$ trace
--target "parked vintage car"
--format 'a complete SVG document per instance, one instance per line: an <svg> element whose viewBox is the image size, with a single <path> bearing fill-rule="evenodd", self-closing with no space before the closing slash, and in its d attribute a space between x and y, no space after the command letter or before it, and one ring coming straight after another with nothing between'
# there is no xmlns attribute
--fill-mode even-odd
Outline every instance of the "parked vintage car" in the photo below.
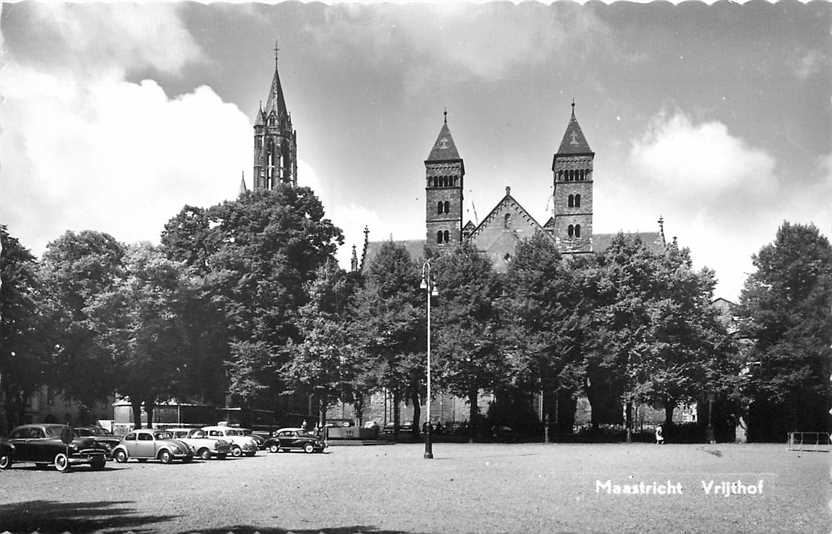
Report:
<svg viewBox="0 0 832 534"><path fill-rule="evenodd" d="M265 449L265 442L268 438L268 435L264 436L261 432L257 432L252 429L246 428L240 428L244 435L248 436L255 440L260 450Z"/></svg>
<svg viewBox="0 0 832 534"><path fill-rule="evenodd" d="M174 439L171 433L163 430L141 429L129 432L115 448L112 453L115 460L120 463L124 463L131 459L136 459L141 462L150 459L157 459L164 463L170 463L174 460L180 460L185 463L190 462L193 458L193 453L188 445L181 441Z"/></svg>
<svg viewBox="0 0 832 534"><path fill-rule="evenodd" d="M76 435L83 437L90 437L94 438L96 442L104 446L108 452L108 456L111 456L112 450L120 443L121 438L98 426L87 426L83 427L77 427L73 429Z"/></svg>
<svg viewBox="0 0 832 534"><path fill-rule="evenodd" d="M321 438L316 434L307 432L300 428L283 428L274 432L273 437L266 441L266 448L273 453L295 449L300 449L308 453L321 452L328 447L327 442Z"/></svg>
<svg viewBox="0 0 832 534"><path fill-rule="evenodd" d="M201 429L206 432L209 437L216 438L221 438L231 443L231 454L235 457L239 457L244 454L247 456L254 456L257 452L259 448L256 441L249 436L246 436L242 430L238 428L225 426L208 426Z"/></svg>
<svg viewBox="0 0 832 534"><path fill-rule="evenodd" d="M40 466L52 465L59 471L64 472L69 471L72 466L82 464L89 464L92 469L102 469L106 464L108 451L93 438L76 436L68 426L56 424L30 424L16 427L10 434L6 447L0 448L0 469L8 469L14 463L30 462Z"/></svg>
<svg viewBox="0 0 832 534"><path fill-rule="evenodd" d="M187 444L191 449L195 456L208 460L212 458L225 459L231 449L231 444L224 439L208 437L207 433L201 429L171 428L166 430L171 433L174 438Z"/></svg>

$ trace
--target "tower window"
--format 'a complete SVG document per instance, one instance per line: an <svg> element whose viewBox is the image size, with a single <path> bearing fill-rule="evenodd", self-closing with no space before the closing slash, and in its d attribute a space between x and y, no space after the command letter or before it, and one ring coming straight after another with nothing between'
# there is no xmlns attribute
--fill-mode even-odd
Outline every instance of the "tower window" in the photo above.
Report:
<svg viewBox="0 0 832 534"><path fill-rule="evenodd" d="M568 235L570 238L574 237L574 227L573 225L569 225L568 228Z"/></svg>
<svg viewBox="0 0 832 534"><path fill-rule="evenodd" d="M576 207L576 208L581 206L581 196L580 194L576 194L574 198L574 207Z"/></svg>
<svg viewBox="0 0 832 534"><path fill-rule="evenodd" d="M575 236L576 238L580 238L581 236L581 228L580 224L576 224L574 230Z"/></svg>
<svg viewBox="0 0 832 534"><path fill-rule="evenodd" d="M584 170L580 170L579 173L579 180L583 181L584 179Z"/></svg>
<svg viewBox="0 0 832 534"><path fill-rule="evenodd" d="M442 214L443 212L443 204L440 200L437 205L437 214Z"/></svg>
<svg viewBox="0 0 832 534"><path fill-rule="evenodd" d="M508 229L510 228L511 220L511 215L510 213L506 213L504 217L504 228Z"/></svg>
<svg viewBox="0 0 832 534"><path fill-rule="evenodd" d="M449 242L449 231L445 230L443 236L445 244Z"/></svg>
<svg viewBox="0 0 832 534"><path fill-rule="evenodd" d="M570 194L568 197L568 207L572 208L573 206L574 208L575 199L574 195Z"/></svg>
<svg viewBox="0 0 832 534"><path fill-rule="evenodd" d="M450 212L450 205L449 201L445 201L444 204L444 213L446 213L446 214Z"/></svg>
<svg viewBox="0 0 832 534"><path fill-rule="evenodd" d="M443 242L443 233L442 231L438 231L437 234L437 243L440 244Z"/></svg>

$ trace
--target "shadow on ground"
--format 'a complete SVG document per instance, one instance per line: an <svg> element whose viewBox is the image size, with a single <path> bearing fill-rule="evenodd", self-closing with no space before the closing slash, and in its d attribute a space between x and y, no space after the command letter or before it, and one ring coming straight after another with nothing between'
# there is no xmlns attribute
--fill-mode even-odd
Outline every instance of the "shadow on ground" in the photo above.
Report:
<svg viewBox="0 0 832 534"><path fill-rule="evenodd" d="M175 519L176 516L148 515L135 515L135 509L125 506L132 503L124 501L63 502L37 500L0 505L0 532L9 531L13 533L23 532L28 533L36 531L42 534L70 532L74 534L95 532L103 529L130 530L136 533L158 531L158 526L150 528L142 528L148 525Z"/></svg>
<svg viewBox="0 0 832 534"><path fill-rule="evenodd" d="M230 532L236 534L339 534L409 534L405 531L395 530L380 530L373 526L364 526L360 525L337 527L305 529L288 529L273 527L257 527L246 525L235 525L226 527L218 528L207 530L197 530L189 531L182 534L227 534Z"/></svg>

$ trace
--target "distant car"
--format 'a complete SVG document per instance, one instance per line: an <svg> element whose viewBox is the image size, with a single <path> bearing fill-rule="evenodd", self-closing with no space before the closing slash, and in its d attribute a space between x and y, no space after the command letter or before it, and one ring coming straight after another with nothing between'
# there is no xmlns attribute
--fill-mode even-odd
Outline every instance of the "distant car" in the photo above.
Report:
<svg viewBox="0 0 832 534"><path fill-rule="evenodd" d="M492 427L492 438L497 441L506 442L515 441L516 435L514 431L510 426L506 425L497 425Z"/></svg>
<svg viewBox="0 0 832 534"><path fill-rule="evenodd" d="M150 459L157 459L166 464L170 463L174 460L179 460L185 463L191 462L193 458L193 453L188 445L181 441L174 439L172 433L162 430L140 429L132 431L125 435L119 445L113 449L113 458L120 463L124 463L131 459L136 459L141 462Z"/></svg>
<svg viewBox="0 0 832 534"><path fill-rule="evenodd" d="M52 465L60 472L69 471L73 465L89 464L92 469L102 469L106 463L108 450L91 437L78 437L67 425L51 424L30 424L16 427L11 433L5 445L0 448L0 469L8 469L14 463L30 462L40 466ZM72 441L68 445L62 440L62 436Z"/></svg>
<svg viewBox="0 0 832 534"><path fill-rule="evenodd" d="M212 458L225 459L231 450L231 443L221 438L214 438L208 437L207 433L201 429L171 428L166 430L171 433L173 437L187 444L191 449L195 456L208 460Z"/></svg>
<svg viewBox="0 0 832 534"><path fill-rule="evenodd" d="M413 433L413 427L412 422L401 422L399 425L399 433ZM387 435L390 435L394 434L394 422L389 422L384 426L383 433Z"/></svg>
<svg viewBox="0 0 832 534"><path fill-rule="evenodd" d="M252 437L248 436L239 428L223 426L206 426L201 429L207 433L208 437L221 438L231 443L231 455L235 457L239 457L244 454L247 456L254 456L257 452L259 448L256 441Z"/></svg>
<svg viewBox="0 0 832 534"><path fill-rule="evenodd" d="M263 436L256 432L251 429L245 428L239 428L245 435L254 439L258 446L258 449L262 450L265 449L265 442L268 438Z"/></svg>
<svg viewBox="0 0 832 534"><path fill-rule="evenodd" d="M266 448L273 453L295 449L299 449L305 451L306 453L321 452L328 446L325 440L315 434L309 433L300 428L284 428L276 431L272 437L266 441Z"/></svg>
<svg viewBox="0 0 832 534"><path fill-rule="evenodd" d="M112 450L120 443L121 438L114 435L110 432L98 426L86 426L84 427L77 427L73 429L78 436L85 437L93 437L96 442L104 446L108 451L108 456L111 456Z"/></svg>

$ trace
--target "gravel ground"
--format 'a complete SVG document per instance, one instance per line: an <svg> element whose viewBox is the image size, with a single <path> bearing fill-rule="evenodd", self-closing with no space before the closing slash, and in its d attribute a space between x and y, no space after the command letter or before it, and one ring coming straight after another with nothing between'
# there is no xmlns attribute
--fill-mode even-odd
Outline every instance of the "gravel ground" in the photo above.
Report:
<svg viewBox="0 0 832 534"><path fill-rule="evenodd" d="M441 444L434 445L435 460L423 460L421 444L410 444L358 447L331 447L326 454L260 452L256 457L170 465L109 462L106 470L94 472L81 468L67 474L21 466L0 473L0 532L127 532L296 533L503 532L789 532L829 532L832 479L829 453L798 453L786 451L784 445L703 445L595 444L591 445L495 444ZM702 483L712 481L763 482L763 495L705 495ZM612 484L681 485L682 495L651 495L607 494L606 480Z"/></svg>

